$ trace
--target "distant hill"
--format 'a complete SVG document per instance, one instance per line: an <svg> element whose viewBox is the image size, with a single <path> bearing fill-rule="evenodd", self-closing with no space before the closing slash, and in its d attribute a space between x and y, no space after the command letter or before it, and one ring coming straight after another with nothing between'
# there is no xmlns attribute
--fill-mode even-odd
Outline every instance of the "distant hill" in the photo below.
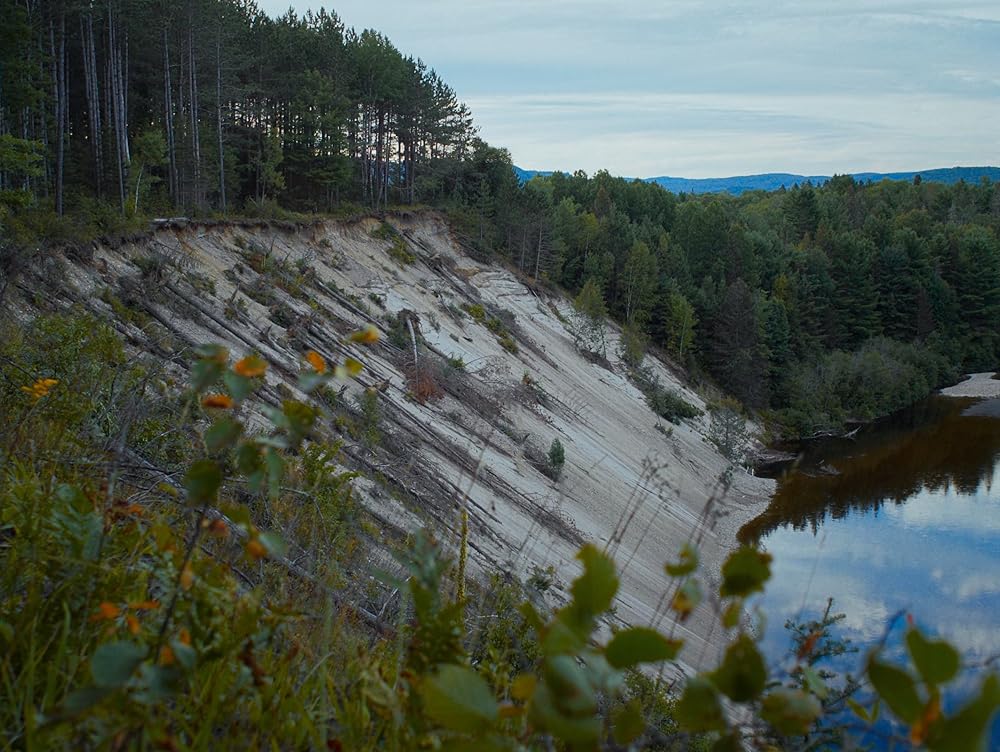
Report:
<svg viewBox="0 0 1000 752"><path fill-rule="evenodd" d="M655 183L674 193L684 192L697 194L726 192L735 195L754 190L774 191L784 187L788 188L808 182L817 186L828 181L830 176L808 176L786 173L767 173L754 175L697 179L663 176L642 179L647 182ZM925 181L953 184L963 180L970 183L978 183L984 176L992 182L1000 182L1000 167L985 166L981 167L955 167L903 172L883 173L871 172L853 173L852 177L861 182L877 182L885 179L911 181L917 174ZM519 180L525 182L538 175L551 175L552 171L525 170L515 166L514 170Z"/></svg>

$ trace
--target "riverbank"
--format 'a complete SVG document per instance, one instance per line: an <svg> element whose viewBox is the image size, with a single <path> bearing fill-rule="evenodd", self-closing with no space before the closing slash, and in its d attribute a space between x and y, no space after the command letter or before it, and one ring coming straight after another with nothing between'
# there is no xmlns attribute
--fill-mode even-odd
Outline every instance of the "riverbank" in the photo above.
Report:
<svg viewBox="0 0 1000 752"><path fill-rule="evenodd" d="M950 397L979 398L993 398L1000 397L1000 379L994 378L995 372L972 373L965 380L953 386L942 389L939 393L944 396Z"/></svg>

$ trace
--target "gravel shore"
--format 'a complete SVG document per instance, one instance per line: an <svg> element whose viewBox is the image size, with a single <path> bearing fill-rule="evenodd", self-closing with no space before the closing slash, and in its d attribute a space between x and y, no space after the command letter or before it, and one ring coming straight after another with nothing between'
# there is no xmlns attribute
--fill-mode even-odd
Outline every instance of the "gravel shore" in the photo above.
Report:
<svg viewBox="0 0 1000 752"><path fill-rule="evenodd" d="M966 380L940 391L941 395L952 397L962 397L987 398L1000 397L1000 380L994 378L994 372L970 374Z"/></svg>

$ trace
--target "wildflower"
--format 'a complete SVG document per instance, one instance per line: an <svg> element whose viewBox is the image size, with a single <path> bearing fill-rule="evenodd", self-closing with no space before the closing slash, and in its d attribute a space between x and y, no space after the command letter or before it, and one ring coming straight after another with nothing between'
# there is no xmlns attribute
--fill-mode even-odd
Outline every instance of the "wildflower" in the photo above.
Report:
<svg viewBox="0 0 1000 752"><path fill-rule="evenodd" d="M256 560L259 560L267 557L267 549L258 539L252 539L246 543L246 552L248 556Z"/></svg>
<svg viewBox="0 0 1000 752"><path fill-rule="evenodd" d="M369 324L363 329L353 333L350 337L351 342L359 343L368 345L373 344L378 342L380 338L379 332L375 326Z"/></svg>
<svg viewBox="0 0 1000 752"><path fill-rule="evenodd" d="M30 386L22 386L20 389L30 395L35 402L47 396L53 387L55 387L60 381L50 378L39 378Z"/></svg>
<svg viewBox="0 0 1000 752"><path fill-rule="evenodd" d="M350 376L357 376L363 369L362 363L353 358L347 357L344 364L347 371Z"/></svg>
<svg viewBox="0 0 1000 752"><path fill-rule="evenodd" d="M207 520L203 523L203 527L213 536L219 538L225 538L228 536L229 532L226 522L220 519L214 519L212 520Z"/></svg>
<svg viewBox="0 0 1000 752"><path fill-rule="evenodd" d="M224 394L208 394L202 400L202 405L207 408L229 409L233 406L234 402L232 398Z"/></svg>
<svg viewBox="0 0 1000 752"><path fill-rule="evenodd" d="M314 350L311 350L306 353L305 357L306 359L316 372L321 374L326 372L327 366L325 359L320 354Z"/></svg>
<svg viewBox="0 0 1000 752"><path fill-rule="evenodd" d="M90 617L90 622L109 621L115 619L121 614L121 608L114 604L109 602L102 602L99 606L97 612Z"/></svg>
<svg viewBox="0 0 1000 752"><path fill-rule="evenodd" d="M158 609L160 605L159 601L155 600L143 600L145 601L132 602L128 604L129 608L138 611L149 611Z"/></svg>
<svg viewBox="0 0 1000 752"><path fill-rule="evenodd" d="M263 376L267 368L267 363L261 358L257 356L251 355L240 360L234 365L233 369L236 374L248 378L253 378Z"/></svg>
<svg viewBox="0 0 1000 752"><path fill-rule="evenodd" d="M137 635L140 631L141 628L138 620L135 616L131 615L126 615L126 621L129 632L133 635Z"/></svg>

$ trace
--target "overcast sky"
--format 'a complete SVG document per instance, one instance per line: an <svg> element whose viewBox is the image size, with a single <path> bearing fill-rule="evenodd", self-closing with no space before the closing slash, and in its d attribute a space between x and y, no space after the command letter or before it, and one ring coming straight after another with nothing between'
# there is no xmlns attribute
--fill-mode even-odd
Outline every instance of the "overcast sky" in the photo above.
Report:
<svg viewBox="0 0 1000 752"><path fill-rule="evenodd" d="M1000 164L1000 0L986 2L825 0L619 0L345 0L336 4L294 0L297 11L326 4L350 27L379 29L405 54L416 55L438 71L470 106L486 141L509 149L517 165L532 169L608 170L615 175L713 177L764 172L829 173ZM288 8L288 0L261 0L262 7L272 15Z"/></svg>

